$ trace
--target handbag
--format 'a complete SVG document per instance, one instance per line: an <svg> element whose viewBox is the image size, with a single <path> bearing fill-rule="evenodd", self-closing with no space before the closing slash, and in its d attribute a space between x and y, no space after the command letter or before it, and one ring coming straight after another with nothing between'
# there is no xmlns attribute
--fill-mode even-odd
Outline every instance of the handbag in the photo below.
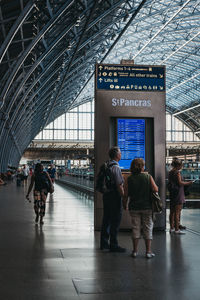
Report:
<svg viewBox="0 0 200 300"><path fill-rule="evenodd" d="M54 192L54 187L51 181L50 179L49 181L49 178L46 174L45 183L47 191L48 192L51 194Z"/></svg>
<svg viewBox="0 0 200 300"><path fill-rule="evenodd" d="M161 199L158 193L157 192L153 192L151 193L152 207L152 212L155 213L162 213L163 209L163 204Z"/></svg>
<svg viewBox="0 0 200 300"><path fill-rule="evenodd" d="M152 206L152 214L158 214L162 213L163 209L163 203L158 193L159 192L155 192L151 191L151 180L150 182L151 178L149 174L149 181L150 195Z"/></svg>
<svg viewBox="0 0 200 300"><path fill-rule="evenodd" d="M50 187L49 187L48 191L51 195L54 191L54 187L52 183L50 183Z"/></svg>

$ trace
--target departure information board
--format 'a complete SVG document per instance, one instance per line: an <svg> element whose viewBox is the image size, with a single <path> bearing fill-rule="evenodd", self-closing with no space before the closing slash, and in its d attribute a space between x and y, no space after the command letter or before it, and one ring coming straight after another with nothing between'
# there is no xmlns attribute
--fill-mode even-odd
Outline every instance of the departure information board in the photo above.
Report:
<svg viewBox="0 0 200 300"><path fill-rule="evenodd" d="M121 169L130 169L131 161L135 158L141 158L145 160L145 120L143 119L123 119L119 118L121 119L117 119L117 143L119 148L120 148L122 155L120 162L119 160L119 165Z"/></svg>

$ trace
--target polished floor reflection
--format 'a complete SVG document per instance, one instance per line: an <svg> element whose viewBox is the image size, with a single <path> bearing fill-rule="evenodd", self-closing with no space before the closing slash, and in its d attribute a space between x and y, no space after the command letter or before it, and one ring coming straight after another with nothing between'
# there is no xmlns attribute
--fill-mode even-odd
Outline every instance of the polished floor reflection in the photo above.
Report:
<svg viewBox="0 0 200 300"><path fill-rule="evenodd" d="M154 237L153 248L156 254L155 259L149 260L144 259L144 246L142 242L137 260L130 257L131 247L130 232L120 232L119 236L120 244L128 249L127 253L122 254L112 253L102 253L98 248L99 232L94 232L93 223L93 201L84 194L68 190L66 187L56 184L54 195L48 198L45 218L43 227L34 223L33 200L30 204L25 198L27 187L17 187L14 182L0 188L0 201L1 205L0 214L0 299L4 300L29 300L35 299L39 300L84 299L93 300L144 299L153 300L157 299L172 300L178 298L184 300L199 299L200 258L199 254L200 244L200 225L199 210L183 210L183 223L189 228L185 236L170 235L168 231L155 233Z"/></svg>

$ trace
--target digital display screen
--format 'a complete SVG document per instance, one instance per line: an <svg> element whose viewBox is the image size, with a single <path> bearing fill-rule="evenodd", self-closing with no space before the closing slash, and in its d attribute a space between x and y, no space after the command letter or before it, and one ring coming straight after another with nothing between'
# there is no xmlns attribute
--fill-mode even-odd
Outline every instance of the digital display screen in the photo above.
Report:
<svg viewBox="0 0 200 300"><path fill-rule="evenodd" d="M119 165L121 169L130 169L130 167L131 163L134 158L141 158L145 160L145 120L143 119L117 119L117 143L119 148L120 148L122 156L121 155L121 160L119 161Z"/></svg>

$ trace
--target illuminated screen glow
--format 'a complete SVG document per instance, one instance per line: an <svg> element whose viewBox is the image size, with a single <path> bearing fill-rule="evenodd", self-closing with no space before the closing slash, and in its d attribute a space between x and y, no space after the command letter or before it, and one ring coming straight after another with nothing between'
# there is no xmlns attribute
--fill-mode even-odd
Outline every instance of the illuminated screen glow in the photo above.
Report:
<svg viewBox="0 0 200 300"><path fill-rule="evenodd" d="M126 169L126 170L130 169L131 161L135 158L141 158L145 160L145 120L143 119L117 119L117 143L119 148L120 148L122 156L121 155L121 160L119 161L119 165L121 169Z"/></svg>

